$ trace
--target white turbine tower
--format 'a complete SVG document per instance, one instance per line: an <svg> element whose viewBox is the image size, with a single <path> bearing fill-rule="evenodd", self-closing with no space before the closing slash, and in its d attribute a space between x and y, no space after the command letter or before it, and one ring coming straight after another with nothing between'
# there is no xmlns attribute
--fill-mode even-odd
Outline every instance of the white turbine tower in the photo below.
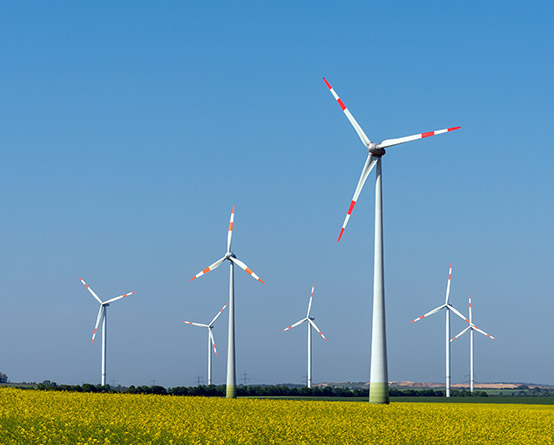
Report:
<svg viewBox="0 0 554 445"><path fill-rule="evenodd" d="M450 340L451 342L464 334L469 330L470 332L470 392L473 393L474 391L474 330L494 340L498 340L497 339L478 328L473 324L472 319L472 313L471 294L469 297L469 326L463 330L453 338Z"/></svg>
<svg viewBox="0 0 554 445"><path fill-rule="evenodd" d="M213 345L213 350L215 355L217 356L217 351L216 349L214 337L212 332L214 323L224 310L228 306L225 304L223 308L218 312L209 324L204 324L186 321L182 321L184 323L195 326L208 328L208 375L207 379L208 385L212 385L212 357L211 348Z"/></svg>
<svg viewBox="0 0 554 445"><path fill-rule="evenodd" d="M227 240L227 250L224 256L193 277L191 281L217 268L227 259L230 265L229 307L228 342L226 394L227 399L236 397L236 377L235 354L234 295L234 265L237 265L257 280L264 283L245 263L236 258L235 254L231 252L231 247L234 219L234 211L235 207L233 205L230 221Z"/></svg>
<svg viewBox="0 0 554 445"><path fill-rule="evenodd" d="M445 333L446 363L446 397L450 397L451 387L451 372L450 349L450 311L451 311L463 320L469 323L469 320L450 304L449 300L451 283L452 264L450 264L449 274L448 279L445 302L444 304L434 309L420 317L409 322L413 323L438 312L443 309L446 309L446 329Z"/></svg>
<svg viewBox="0 0 554 445"><path fill-rule="evenodd" d="M461 127L455 127L398 138L385 140L378 144L372 142L365 133L329 83L324 79L325 83L345 114L369 152L339 236L338 241L340 240L362 189L372 169L376 166L375 211L374 273L372 338L371 357L370 392L369 399L370 403L389 403L388 378L386 340L383 244L382 178L381 158L386 153L385 149L400 144L459 129Z"/></svg>
<svg viewBox="0 0 554 445"><path fill-rule="evenodd" d="M101 376L101 385L105 387L106 381L106 363L107 341L107 307L112 303L118 300L133 294L137 292L135 291L119 296L103 302L97 295L84 281L80 276L80 280L93 296L100 304L99 310L96 323L92 337L91 344L94 342L97 330L100 323L102 320L102 353Z"/></svg>
<svg viewBox="0 0 554 445"><path fill-rule="evenodd" d="M281 331L284 332L305 322L308 322L308 332L307 355L308 364L307 383L307 387L311 389L312 385L312 327L318 332L325 341L327 341L326 337L323 334L319 329L314 322L315 318L310 316L311 309L315 283L314 283L312 287L307 313L306 317L297 322Z"/></svg>

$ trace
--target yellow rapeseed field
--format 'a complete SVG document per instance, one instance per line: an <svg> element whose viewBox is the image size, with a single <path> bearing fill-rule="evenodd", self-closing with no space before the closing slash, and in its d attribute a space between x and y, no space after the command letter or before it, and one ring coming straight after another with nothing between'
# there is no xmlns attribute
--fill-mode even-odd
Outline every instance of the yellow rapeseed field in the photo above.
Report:
<svg viewBox="0 0 554 445"><path fill-rule="evenodd" d="M314 443L347 444L370 443L441 443L494 443L503 444L554 443L554 406L534 405L425 403L394 403L389 406L373 406L366 403L346 402L239 399L232 400L208 398L117 394L64 393L0 388L0 444L137 444L148 443L171 444L286 443L293 444Z"/></svg>

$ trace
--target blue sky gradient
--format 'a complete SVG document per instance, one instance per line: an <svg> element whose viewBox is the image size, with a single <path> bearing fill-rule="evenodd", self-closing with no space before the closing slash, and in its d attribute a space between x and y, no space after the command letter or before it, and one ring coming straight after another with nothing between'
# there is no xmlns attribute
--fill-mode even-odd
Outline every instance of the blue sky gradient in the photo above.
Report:
<svg viewBox="0 0 554 445"><path fill-rule="evenodd" d="M449 263L453 261L452 303L466 314L468 293L472 293L475 323L500 340L476 336L476 380L554 383L552 347L554 301L551 282L554 214L551 135L554 97L552 59L554 8L551 2L389 2L279 2L205 3L124 1L115 3L0 2L0 128L2 204L0 274L0 369L14 381L98 382L100 378L100 342L89 345L98 306L77 278L81 276L104 300L135 289L137 294L111 305L109 313L108 381L126 384L193 385L195 375L206 375L205 331L181 324L181 320L208 322L227 300L228 265L190 283L188 279L224 254L228 219L233 203L236 207L233 251L266 282L265 286L236 270L237 373L248 372L254 383L300 382L306 373L305 327L281 334L280 330L304 315L312 282L316 283L312 313L329 342L314 337L314 382L369 380L373 251L373 173L370 177L339 245L336 240L367 153L321 79L325 75L373 141L461 125L459 131L389 149L383 161L385 258L389 371L391 380L444 381L444 315L437 315L411 326L408 321L443 303ZM213 330L220 355L214 360L214 382L225 383L227 313ZM453 382L467 381L469 337L453 343ZM452 336L465 327L453 319Z"/></svg>

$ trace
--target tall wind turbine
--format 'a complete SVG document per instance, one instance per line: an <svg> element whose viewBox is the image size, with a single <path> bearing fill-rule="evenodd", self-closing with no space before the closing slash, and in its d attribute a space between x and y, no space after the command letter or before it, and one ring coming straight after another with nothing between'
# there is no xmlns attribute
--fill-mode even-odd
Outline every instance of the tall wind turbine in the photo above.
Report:
<svg viewBox="0 0 554 445"><path fill-rule="evenodd" d="M319 329L314 322L315 318L310 316L311 309L313 296L315 286L315 282L312 287L311 293L308 306L306 317L297 322L281 331L284 332L305 322L308 322L308 329L307 358L308 362L307 387L310 388L312 387L312 327L318 332L325 341L327 341L326 337L323 334Z"/></svg>
<svg viewBox="0 0 554 445"><path fill-rule="evenodd" d="M451 387L451 371L450 348L450 311L451 311L463 320L469 323L469 320L450 304L449 300L451 283L452 264L450 264L449 274L448 279L445 302L444 304L434 309L420 317L409 322L413 323L438 312L443 309L446 309L446 327L445 334L446 342L445 340L446 358L446 397L450 397Z"/></svg>
<svg viewBox="0 0 554 445"><path fill-rule="evenodd" d="M133 294L137 292L135 291L119 296L103 302L97 295L84 281L80 276L80 280L93 296L100 304L99 310L96 323L92 337L91 344L94 342L98 326L102 321L102 353L101 376L101 385L105 387L106 381L106 362L107 340L107 307L112 303L118 300Z"/></svg>
<svg viewBox="0 0 554 445"><path fill-rule="evenodd" d="M232 398L236 397L236 377L235 354L235 333L234 300L234 265L237 265L257 280L264 283L244 262L236 258L235 254L231 251L231 247L234 219L234 211L235 207L233 205L230 221L227 240L227 250L224 256L203 270L192 278L191 281L217 268L227 259L230 265L229 307L228 340L227 374L226 389L226 398Z"/></svg>
<svg viewBox="0 0 554 445"><path fill-rule="evenodd" d="M209 324L204 324L186 321L182 321L184 323L195 326L208 328L208 377L207 379L208 385L212 385L212 357L211 348L213 345L213 350L215 355L217 356L217 351L216 349L214 337L212 332L214 323L224 310L228 306L225 304L223 308L218 312Z"/></svg>
<svg viewBox="0 0 554 445"><path fill-rule="evenodd" d="M451 342L464 334L469 330L470 332L470 392L473 393L474 391L474 330L494 340L498 340L497 339L478 328L473 324L472 319L472 313L471 294L469 297L469 326L463 330L453 338L449 341Z"/></svg>
<svg viewBox="0 0 554 445"><path fill-rule="evenodd" d="M329 83L324 77L324 82L352 125L369 152L339 236L338 242L342 236L361 191L372 169L376 166L375 207L375 237L374 248L373 313L371 359L370 388L369 403L389 403L388 376L386 340L385 307L384 280L383 235L382 184L382 176L381 159L386 153L386 148L412 141L456 130L462 127L455 127L398 138L385 140L378 144L372 142L365 133Z"/></svg>

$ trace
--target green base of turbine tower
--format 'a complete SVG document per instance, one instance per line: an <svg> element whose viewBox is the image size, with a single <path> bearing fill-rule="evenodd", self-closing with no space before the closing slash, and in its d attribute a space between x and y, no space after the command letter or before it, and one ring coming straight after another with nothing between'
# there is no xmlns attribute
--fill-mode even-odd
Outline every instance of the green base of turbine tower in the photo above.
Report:
<svg viewBox="0 0 554 445"><path fill-rule="evenodd" d="M389 391L388 382L383 383L370 383L369 402L373 404L389 404Z"/></svg>
<svg viewBox="0 0 554 445"><path fill-rule="evenodd" d="M236 398L236 386L232 385L227 385L226 388L226 398Z"/></svg>

